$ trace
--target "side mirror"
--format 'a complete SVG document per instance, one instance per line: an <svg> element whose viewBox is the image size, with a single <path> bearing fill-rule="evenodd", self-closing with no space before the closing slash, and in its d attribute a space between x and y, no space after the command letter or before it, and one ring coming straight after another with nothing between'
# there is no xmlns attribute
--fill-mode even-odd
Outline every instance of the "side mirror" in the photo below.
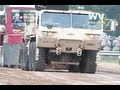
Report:
<svg viewBox="0 0 120 90"><path fill-rule="evenodd" d="M118 22L115 20L111 20L111 29L109 30L114 31L115 31L117 26L118 26Z"/></svg>
<svg viewBox="0 0 120 90"><path fill-rule="evenodd" d="M105 22L104 26L104 31L116 31L116 27L118 26L118 21L117 21L114 19L107 19L103 21Z"/></svg>

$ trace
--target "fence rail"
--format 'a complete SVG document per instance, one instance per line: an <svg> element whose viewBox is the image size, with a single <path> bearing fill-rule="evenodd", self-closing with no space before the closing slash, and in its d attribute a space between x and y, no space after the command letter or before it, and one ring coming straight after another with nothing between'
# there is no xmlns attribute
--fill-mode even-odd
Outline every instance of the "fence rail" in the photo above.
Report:
<svg viewBox="0 0 120 90"><path fill-rule="evenodd" d="M109 63L119 63L120 66L120 51L101 51L98 53L100 61L101 61Z"/></svg>
<svg viewBox="0 0 120 90"><path fill-rule="evenodd" d="M120 51L100 51L98 54L101 56L108 56L106 55L111 56L120 56Z"/></svg>

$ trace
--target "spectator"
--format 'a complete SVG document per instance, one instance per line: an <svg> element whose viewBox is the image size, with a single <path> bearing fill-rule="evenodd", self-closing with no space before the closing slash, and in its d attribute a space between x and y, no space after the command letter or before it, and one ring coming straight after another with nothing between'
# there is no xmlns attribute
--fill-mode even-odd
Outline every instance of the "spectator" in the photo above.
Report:
<svg viewBox="0 0 120 90"><path fill-rule="evenodd" d="M119 47L120 49L119 45L120 47L120 41L119 43L120 38L116 38L113 42L113 47L114 45L113 50L115 51L119 51Z"/></svg>

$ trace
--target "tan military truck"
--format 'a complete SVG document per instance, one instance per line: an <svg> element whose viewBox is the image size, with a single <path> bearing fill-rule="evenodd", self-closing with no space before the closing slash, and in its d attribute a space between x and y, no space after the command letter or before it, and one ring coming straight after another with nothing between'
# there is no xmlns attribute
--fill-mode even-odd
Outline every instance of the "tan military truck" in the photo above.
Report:
<svg viewBox="0 0 120 90"><path fill-rule="evenodd" d="M57 10L40 10L42 11L37 11L36 16L37 16L36 19L37 29L35 30L36 40L36 59L34 63L35 64L29 63L33 65L33 70L38 71L44 71L46 65L53 64L58 64L65 65L69 72L74 72L89 73L93 73L93 75L96 71L96 67L97 67L96 61L97 53L99 52L101 44L101 36L103 32L103 27L104 21L103 23L104 14L101 14L96 12L80 10L69 11Z"/></svg>

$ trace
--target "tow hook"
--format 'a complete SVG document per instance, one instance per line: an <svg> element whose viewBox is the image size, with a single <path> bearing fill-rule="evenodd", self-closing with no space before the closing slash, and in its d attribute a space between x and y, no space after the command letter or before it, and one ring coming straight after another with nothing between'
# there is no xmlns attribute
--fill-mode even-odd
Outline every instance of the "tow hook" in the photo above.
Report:
<svg viewBox="0 0 120 90"><path fill-rule="evenodd" d="M77 50L77 56L81 56L82 54L82 50L83 49L79 48Z"/></svg>
<svg viewBox="0 0 120 90"><path fill-rule="evenodd" d="M61 54L61 49L62 48L58 47L56 49L56 54L59 55Z"/></svg>

